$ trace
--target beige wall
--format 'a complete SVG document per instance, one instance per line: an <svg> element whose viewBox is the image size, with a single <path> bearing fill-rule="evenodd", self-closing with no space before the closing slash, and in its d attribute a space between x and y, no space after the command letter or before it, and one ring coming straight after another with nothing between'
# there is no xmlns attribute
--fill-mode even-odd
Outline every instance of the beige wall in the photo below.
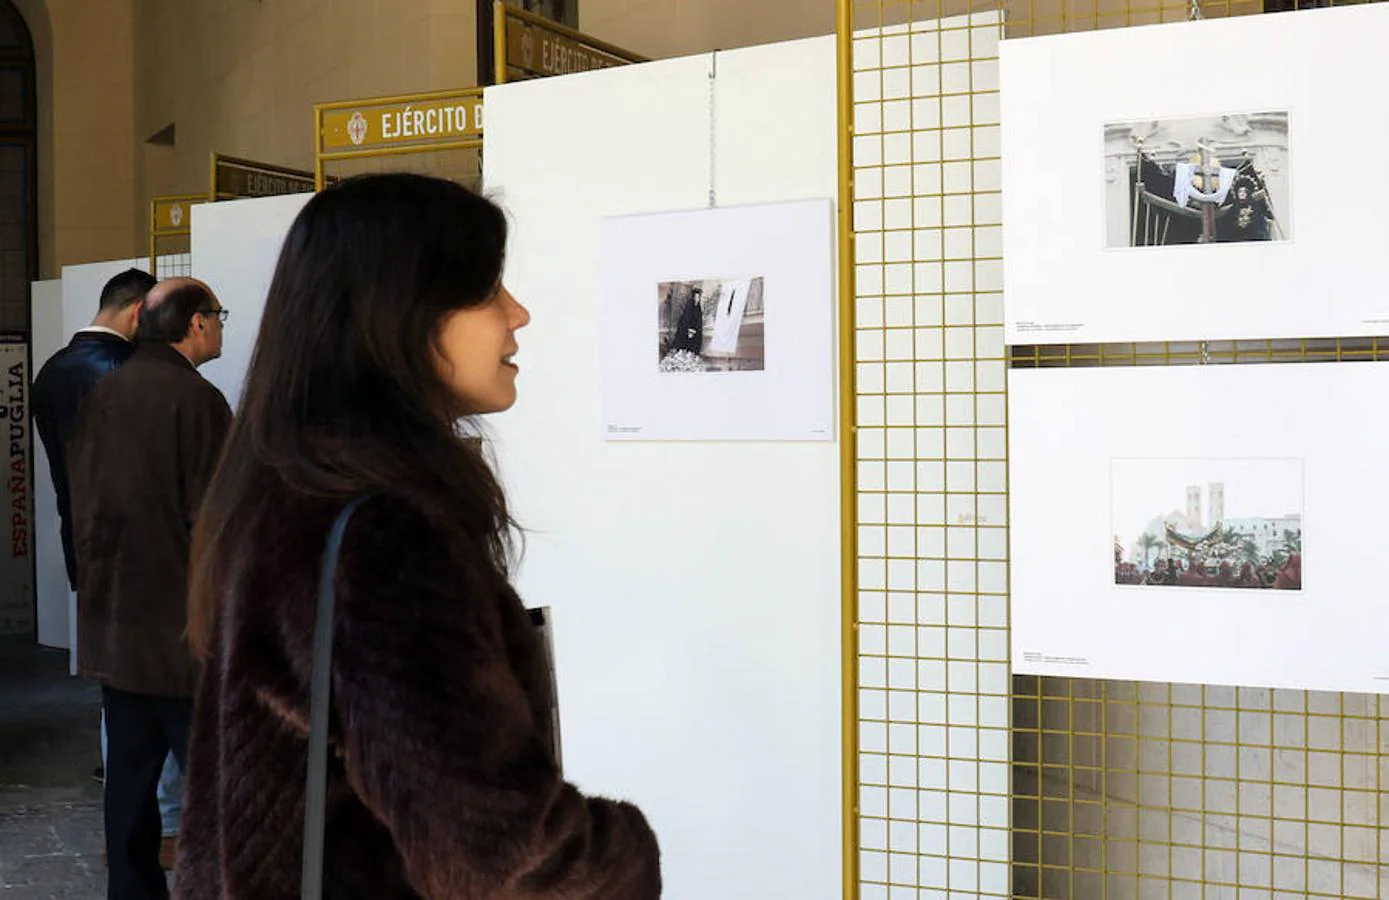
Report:
<svg viewBox="0 0 1389 900"><path fill-rule="evenodd" d="M579 0L580 30L640 54L654 58L662 58L748 46L832 33L835 28L835 2L829 0L650 0Z"/></svg>
<svg viewBox="0 0 1389 900"><path fill-rule="evenodd" d="M209 156L213 151L273 163L311 169L313 158L312 106L316 102L469 86L475 83L475 4L470 0L278 0L269 3L247 0L134 0L137 22L135 135L140 143L173 123L177 140L171 160L161 160L159 152L141 153L139 181L143 195L207 191ZM148 213L140 209L141 229Z"/></svg>
<svg viewBox="0 0 1389 900"><path fill-rule="evenodd" d="M646 56L660 58L740 47L832 33L836 26L836 0L598 0L579 0L580 28L587 33ZM856 0L854 7L857 27L899 23L907 18L925 19L993 9L1003 2L1009 13L1008 37L1181 20L1189 15L1191 0L982 0L922 0L913 4ZM1263 0L1199 0L1205 16L1212 17L1260 12Z"/></svg>

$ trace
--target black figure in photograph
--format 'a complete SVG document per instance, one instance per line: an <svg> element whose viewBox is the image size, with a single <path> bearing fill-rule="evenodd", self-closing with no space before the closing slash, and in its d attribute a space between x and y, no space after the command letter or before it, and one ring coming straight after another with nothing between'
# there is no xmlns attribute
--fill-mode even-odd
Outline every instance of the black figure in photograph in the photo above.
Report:
<svg viewBox="0 0 1389 900"><path fill-rule="evenodd" d="M677 324L671 346L671 351L684 351L697 355L702 353L704 316L702 304L702 288L692 287L690 296L683 309Z"/></svg>

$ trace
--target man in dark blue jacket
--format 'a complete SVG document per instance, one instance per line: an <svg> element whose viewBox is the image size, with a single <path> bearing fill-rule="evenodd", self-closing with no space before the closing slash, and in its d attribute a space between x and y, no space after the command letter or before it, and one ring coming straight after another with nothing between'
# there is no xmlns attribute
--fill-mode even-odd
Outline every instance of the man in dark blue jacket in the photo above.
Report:
<svg viewBox="0 0 1389 900"><path fill-rule="evenodd" d="M60 518L62 543L70 587L75 591L77 571L72 538L71 507L67 466L67 447L80 403L101 378L121 365L132 355L141 305L156 279L146 272L132 268L112 277L102 290L97 314L91 325L78 331L67 345L45 363L34 381L32 399L35 425L48 457Z"/></svg>

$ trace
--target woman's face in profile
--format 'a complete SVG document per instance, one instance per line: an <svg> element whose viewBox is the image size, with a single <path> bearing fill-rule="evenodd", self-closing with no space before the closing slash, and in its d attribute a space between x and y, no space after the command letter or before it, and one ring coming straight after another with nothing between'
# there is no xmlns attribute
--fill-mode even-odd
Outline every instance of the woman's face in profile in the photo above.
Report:
<svg viewBox="0 0 1389 900"><path fill-rule="evenodd" d="M529 323L530 314L502 285L491 298L480 305L453 311L440 322L438 344L440 377L468 414L482 414L503 411L515 403L518 368L512 358L518 350L515 332Z"/></svg>

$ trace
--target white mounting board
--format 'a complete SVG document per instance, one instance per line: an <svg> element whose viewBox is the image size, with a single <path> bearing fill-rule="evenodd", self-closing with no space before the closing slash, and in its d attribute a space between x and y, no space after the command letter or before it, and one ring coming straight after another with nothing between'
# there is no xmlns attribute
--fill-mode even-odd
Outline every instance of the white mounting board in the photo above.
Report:
<svg viewBox="0 0 1389 900"><path fill-rule="evenodd" d="M1389 658L1383 647L1384 604L1377 588L1384 557L1375 517L1389 502L1389 471L1382 465L1389 425L1364 411L1365 398L1389 395L1389 363L1355 362L1013 370L1009 386L1012 661L1014 672L1055 676L1361 692L1389 691ZM1145 528L1124 511L1137 504L1154 518L1187 511L1187 488L1199 489L1202 526L1300 513L1303 551L1299 590L1116 584L1113 552L1116 529L1126 557ZM1211 500L1211 483L1223 484L1223 516ZM1182 535L1199 534L1203 529L1183 524Z"/></svg>
<svg viewBox="0 0 1389 900"><path fill-rule="evenodd" d="M605 217L702 208L708 201L711 173L719 205L734 206L836 195L835 41L818 39L703 56L488 88L485 183L514 219L507 284L534 316L520 334L520 400L494 423L502 471L521 521L531 529L519 584L527 604L552 607L567 772L584 790L630 797L646 812L661 841L666 900L765 900L770 897L828 900L842 895L839 471L837 442L604 442L601 430L598 230Z"/></svg>
<svg viewBox="0 0 1389 900"><path fill-rule="evenodd" d="M1378 335L1389 331L1389 302L1382 288L1386 219L1373 176L1347 161L1389 144L1389 117L1367 111L1365 94L1347 86L1374 82L1389 36L1389 5L1367 5L1301 11L1297 16L1245 16L1002 41L1000 53L1006 338L1009 344L1279 338ZM1156 121L1260 112L1287 112L1286 151L1258 147L1289 191L1274 211L1288 225L1288 241L1109 248L1106 233L1107 190L1126 201L1126 163L1106 161L1105 124L1138 123L1142 134ZM1225 146L1238 150L1240 137L1216 128Z"/></svg>

